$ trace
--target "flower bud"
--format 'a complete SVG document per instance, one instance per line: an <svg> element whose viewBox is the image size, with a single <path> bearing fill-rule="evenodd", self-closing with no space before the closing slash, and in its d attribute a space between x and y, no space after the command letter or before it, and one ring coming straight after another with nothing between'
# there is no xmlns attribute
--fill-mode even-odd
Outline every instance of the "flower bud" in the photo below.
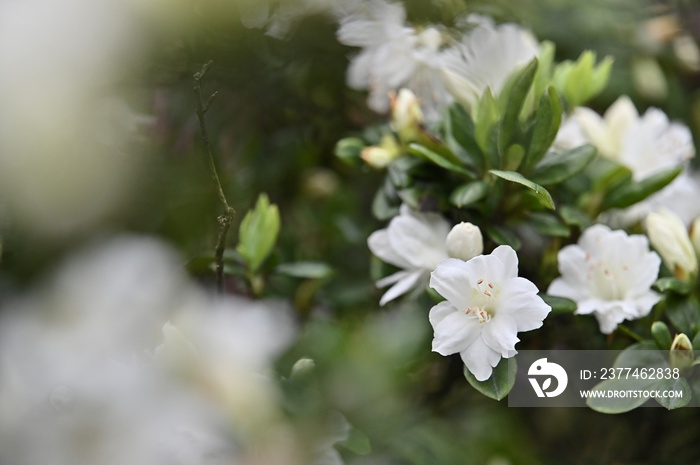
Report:
<svg viewBox="0 0 700 465"><path fill-rule="evenodd" d="M292 368L290 377L293 379L302 379L308 377L315 369L315 363L313 359L307 358L302 358L295 362Z"/></svg>
<svg viewBox="0 0 700 465"><path fill-rule="evenodd" d="M681 333L676 335L671 345L670 354L670 363L673 368L686 368L692 365L694 360L694 357L692 344L688 337L683 333Z"/></svg>
<svg viewBox="0 0 700 465"><path fill-rule="evenodd" d="M421 133L421 128L424 120L418 99L412 91L408 89L400 89L398 96L394 93L390 94L391 108L391 125L394 131L398 134L401 141L407 143L418 140Z"/></svg>
<svg viewBox="0 0 700 465"><path fill-rule="evenodd" d="M700 257L700 216L693 221L691 225L690 234L690 239L695 251L696 256Z"/></svg>
<svg viewBox="0 0 700 465"><path fill-rule="evenodd" d="M698 260L693 245L690 240L685 226L678 216L665 208L657 212L650 213L646 219L647 234L654 248L658 251L667 267L677 278L687 281L698 272Z"/></svg>
<svg viewBox="0 0 700 465"><path fill-rule="evenodd" d="M382 138L379 146L370 146L363 149L361 153L361 158L368 164L374 168L380 169L384 168L392 161L399 156L400 152L399 147L394 137L389 134L385 134Z"/></svg>
<svg viewBox="0 0 700 465"><path fill-rule="evenodd" d="M457 258L466 261L483 253L483 238L479 227L467 222L463 222L454 226L447 236L446 241L446 247L448 255L453 258Z"/></svg>

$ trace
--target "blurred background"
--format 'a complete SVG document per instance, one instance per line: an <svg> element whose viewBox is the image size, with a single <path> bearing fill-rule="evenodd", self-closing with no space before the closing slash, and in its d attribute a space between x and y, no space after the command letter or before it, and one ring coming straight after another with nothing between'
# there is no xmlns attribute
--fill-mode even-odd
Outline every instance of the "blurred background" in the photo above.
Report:
<svg viewBox="0 0 700 465"><path fill-rule="evenodd" d="M211 263L222 211L208 168L198 120L193 76L207 61L214 61L201 83L205 97L216 91L205 119L225 195L236 212L228 244L234 250L240 222L262 192L280 209L281 227L276 249L268 261L264 297L288 299L293 304L300 327L298 337L275 362L275 371L286 378L299 358L314 359L313 374L301 384L282 383L283 411L300 429L313 424L326 411L340 412L353 428L349 437L337 447L347 464L700 464L700 414L694 409L642 409L612 417L583 409L511 409L474 391L463 379L461 359L430 353L432 331L426 315L433 302L428 297L380 308L374 282L380 275L380 263L370 256L365 239L384 224L372 217L372 201L384 174L366 165L349 166L334 155L335 142L388 120L366 108L366 94L348 88L345 77L350 57L358 51L336 40L337 25L330 2L262 3L230 0L90 2L82 0L5 0L0 6L0 298L4 304L31 290L66 257L95 239L125 233L154 236L178 250L181 268L210 293L216 291ZM480 13L530 28L538 39L556 43L556 60L575 59L587 48L615 59L610 85L590 106L602 113L620 94L630 95L640 111L652 105L690 126L696 142L700 133L700 5L690 0L571 0L510 1L406 0L409 22L452 25L463 14ZM552 315L541 330L523 335L521 344L533 348L603 349L611 344L592 321L572 323L573 315ZM325 271L317 276L286 276L272 272L279 263L322 262ZM226 285L227 294L250 297L231 256Z"/></svg>

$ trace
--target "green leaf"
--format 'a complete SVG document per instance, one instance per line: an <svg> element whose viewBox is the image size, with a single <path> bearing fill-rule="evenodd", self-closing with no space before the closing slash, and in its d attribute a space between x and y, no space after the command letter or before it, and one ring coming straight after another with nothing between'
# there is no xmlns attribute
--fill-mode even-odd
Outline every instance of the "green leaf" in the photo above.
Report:
<svg viewBox="0 0 700 465"><path fill-rule="evenodd" d="M490 398L499 401L505 397L510 392L514 385L517 368L516 360L503 358L493 370L491 377L484 381L478 381L465 365L463 371L466 379L476 390Z"/></svg>
<svg viewBox="0 0 700 465"><path fill-rule="evenodd" d="M538 61L535 57L521 70L513 76L500 93L498 101L499 107L503 113L499 129L499 135L498 144L501 152L504 152L506 147L510 144L519 122L519 116L530 88L532 85L538 65Z"/></svg>
<svg viewBox="0 0 700 465"><path fill-rule="evenodd" d="M462 105L455 103L448 108L448 115L446 119L446 142L449 148L459 156L464 162L469 164L479 171L483 171L485 164L484 156L475 139L475 130L474 123L471 118Z"/></svg>
<svg viewBox="0 0 700 465"><path fill-rule="evenodd" d="M541 293L537 294L544 300L544 302L552 308L552 314L572 313L576 311L577 307L576 302L570 299L562 297L549 295L550 294Z"/></svg>
<svg viewBox="0 0 700 465"><path fill-rule="evenodd" d="M530 189L538 195L545 206L551 209L555 209L554 201L548 191L544 187L529 180L519 173L511 171L489 170L490 173L505 180L522 185Z"/></svg>
<svg viewBox="0 0 700 465"><path fill-rule="evenodd" d="M517 170L520 166L524 158L525 154L524 148L519 144L514 144L509 147L505 154L504 161L504 166L506 170Z"/></svg>
<svg viewBox="0 0 700 465"><path fill-rule="evenodd" d="M651 327L651 333L654 340L657 346L661 350L669 350L671 346L672 342L671 336L669 330L667 326L664 322L660 321L655 321Z"/></svg>
<svg viewBox="0 0 700 465"><path fill-rule="evenodd" d="M357 428L351 427L347 438L339 444L351 452L358 455L366 455L370 453L372 449L369 437L359 430Z"/></svg>
<svg viewBox="0 0 700 465"><path fill-rule="evenodd" d="M643 200L663 188L675 179L682 171L683 167L678 167L672 169L666 170L655 175L653 175L638 182L626 183L612 190L606 197L603 204L604 209L613 208L625 208Z"/></svg>
<svg viewBox="0 0 700 465"><path fill-rule="evenodd" d="M560 127L562 115L562 108L560 99L554 87L550 86L546 90L542 96L535 114L535 121L529 148L525 157L524 168L527 170L534 166L542 159L553 142Z"/></svg>
<svg viewBox="0 0 700 465"><path fill-rule="evenodd" d="M486 227L486 233L496 244L501 245L507 245L511 247L516 250L520 249L522 244L519 238L511 231L505 228L500 227L496 226Z"/></svg>
<svg viewBox="0 0 700 465"><path fill-rule="evenodd" d="M272 250L276 242L280 227L280 218L279 211L276 205L271 205L266 194L260 194L254 209L249 211L245 216L239 228L239 243L236 249L242 256L248 268L252 273L256 273L260 267Z"/></svg>
<svg viewBox="0 0 700 465"><path fill-rule="evenodd" d="M488 183L481 181L475 181L473 182L463 184L453 191L450 196L450 202L454 205L460 208L474 203L484 198L489 191L489 187Z"/></svg>
<svg viewBox="0 0 700 465"><path fill-rule="evenodd" d="M480 99L477 107L477 111L475 115L475 138L478 145L482 152L493 158L493 154L498 152L496 147L490 147L495 140L492 140L492 134L495 134L494 128L496 124L500 119L500 115L496 101L491 92L490 88L487 88ZM491 166L499 166L498 160L489 160Z"/></svg>
<svg viewBox="0 0 700 465"><path fill-rule="evenodd" d="M351 137L342 139L336 143L335 150L335 155L344 162L353 166L357 166L361 164L361 158L360 158L362 150L367 146L360 138Z"/></svg>
<svg viewBox="0 0 700 465"><path fill-rule="evenodd" d="M548 157L540 164L536 168L530 176L533 182L543 185L548 185L560 183L580 172L593 160L596 154L596 149L591 145L584 145L575 149Z"/></svg>
<svg viewBox="0 0 700 465"><path fill-rule="evenodd" d="M558 210L561 217L566 224L570 226L576 226L582 229L589 227L592 223L592 221L584 211L576 207L565 205L566 206L561 206Z"/></svg>
<svg viewBox="0 0 700 465"><path fill-rule="evenodd" d="M334 271L328 264L321 262L305 261L307 262L297 262L281 264L276 267L275 271L285 275L298 278L317 279L324 279L333 275Z"/></svg>
<svg viewBox="0 0 700 465"><path fill-rule="evenodd" d="M639 397L589 397L585 402L591 409L601 413L612 414L624 413L633 410L646 402L650 397L645 397L640 395ZM619 391L632 389L645 391L650 386L646 383L641 383L636 380L614 379L608 379L596 385L592 390L595 391L609 391L607 390Z"/></svg>
<svg viewBox="0 0 700 465"><path fill-rule="evenodd" d="M686 295L690 293L690 288L689 284L676 278L672 277L663 277L665 278L660 278L653 284L653 288L658 291L663 293L668 292L672 292L676 294L682 295Z"/></svg>
<svg viewBox="0 0 700 465"><path fill-rule="evenodd" d="M450 161L443 156L421 145L412 142L409 146L409 152L425 159L445 169L462 175L470 179L475 179L475 175L464 168Z"/></svg>
<svg viewBox="0 0 700 465"><path fill-rule="evenodd" d="M679 297L669 294L666 298L666 314L673 325L678 331L690 335L695 334L700 328L700 305L696 299L692 297L687 298L683 297Z"/></svg>
<svg viewBox="0 0 700 465"><path fill-rule="evenodd" d="M655 389L663 391L680 391L683 395L676 397L659 397L655 399L660 405L670 410L677 409L685 406L692 400L692 390L687 380L682 377L675 379L660 379L654 386Z"/></svg>
<svg viewBox="0 0 700 465"><path fill-rule="evenodd" d="M372 205L372 212L375 217L380 220L387 220L397 215L399 211L399 207L396 204L399 201L395 194L395 191L387 179L383 187L380 188L375 195ZM395 198L397 202L394 202Z"/></svg>
<svg viewBox="0 0 700 465"><path fill-rule="evenodd" d="M570 229L554 215L546 212L536 212L529 215L529 220L533 225L537 231L546 236L561 237L569 237L570 233Z"/></svg>

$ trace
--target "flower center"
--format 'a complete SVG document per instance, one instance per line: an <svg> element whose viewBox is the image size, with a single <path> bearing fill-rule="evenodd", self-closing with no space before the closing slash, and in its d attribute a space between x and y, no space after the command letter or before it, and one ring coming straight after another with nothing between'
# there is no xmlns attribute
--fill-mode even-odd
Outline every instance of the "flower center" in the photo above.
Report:
<svg viewBox="0 0 700 465"><path fill-rule="evenodd" d="M586 257L588 265L587 276L586 276L593 294L605 300L619 300L624 299L626 281L624 275L630 268L625 264L617 265L613 265L603 260L597 261L592 260L589 253Z"/></svg>
<svg viewBox="0 0 700 465"><path fill-rule="evenodd" d="M465 311L466 314L475 318L481 323L489 322L492 318L494 314L495 304L495 296L497 292L496 286L491 282L486 282L483 278L476 281L475 285L472 289L472 298L470 302L472 305L468 306Z"/></svg>

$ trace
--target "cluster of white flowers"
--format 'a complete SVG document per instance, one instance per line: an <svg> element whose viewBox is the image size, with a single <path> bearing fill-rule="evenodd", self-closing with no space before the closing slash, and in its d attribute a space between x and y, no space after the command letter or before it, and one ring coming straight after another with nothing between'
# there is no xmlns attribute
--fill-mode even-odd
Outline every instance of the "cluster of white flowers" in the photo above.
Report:
<svg viewBox="0 0 700 465"><path fill-rule="evenodd" d="M281 412L279 394L271 367L272 361L290 344L296 332L290 306L281 302L256 301L231 297L215 299L196 287L181 271L181 262L167 247L153 239L128 237L98 244L72 258L43 286L2 306L0 320L0 463L99 464L200 464L271 463L306 464L312 455L331 459L316 462L327 465L341 463L332 448L338 435L321 438L305 450Z"/></svg>
<svg viewBox="0 0 700 465"><path fill-rule="evenodd" d="M480 229L471 223L459 223L452 228L440 214L415 212L403 204L399 215L392 219L388 228L374 232L368 239L369 248L378 258L403 269L377 282L379 288L396 282L384 295L380 302L381 306L412 289L423 289L429 280L430 286L446 299L431 309L429 319L435 331L433 350L443 355L459 353L468 369L481 381L488 379L502 357L509 358L516 354L517 333L538 328L551 309L537 294L538 290L532 282L518 276L518 260L515 251L507 246L500 246L489 255L483 255L483 240Z"/></svg>
<svg viewBox="0 0 700 465"><path fill-rule="evenodd" d="M431 122L438 118L443 107L456 100L470 108L488 86L496 95L511 73L538 55L539 47L531 33L515 24L495 25L490 19L470 17L466 32L458 41L438 26L415 27L406 22L406 13L402 4L381 0L373 0L342 18L337 38L344 44L363 48L361 52L354 57L348 70L348 83L351 88L370 91L368 106L379 113L389 110L389 93L403 87L410 89L421 99L426 119Z"/></svg>
<svg viewBox="0 0 700 465"><path fill-rule="evenodd" d="M641 220L650 212L661 207L671 208L687 225L700 214L700 204L695 200L700 194L700 184L688 167L688 162L696 154L690 130L683 124L669 121L665 113L656 108L649 108L641 117L630 99L623 95L605 113L602 117L589 108L577 107L564 123L555 143L558 148L572 148L588 142L597 147L599 155L625 166L631 170L634 180L639 181L668 169L684 167L684 171L666 187L647 199L621 211L606 212L601 220L614 226L624 227Z"/></svg>

